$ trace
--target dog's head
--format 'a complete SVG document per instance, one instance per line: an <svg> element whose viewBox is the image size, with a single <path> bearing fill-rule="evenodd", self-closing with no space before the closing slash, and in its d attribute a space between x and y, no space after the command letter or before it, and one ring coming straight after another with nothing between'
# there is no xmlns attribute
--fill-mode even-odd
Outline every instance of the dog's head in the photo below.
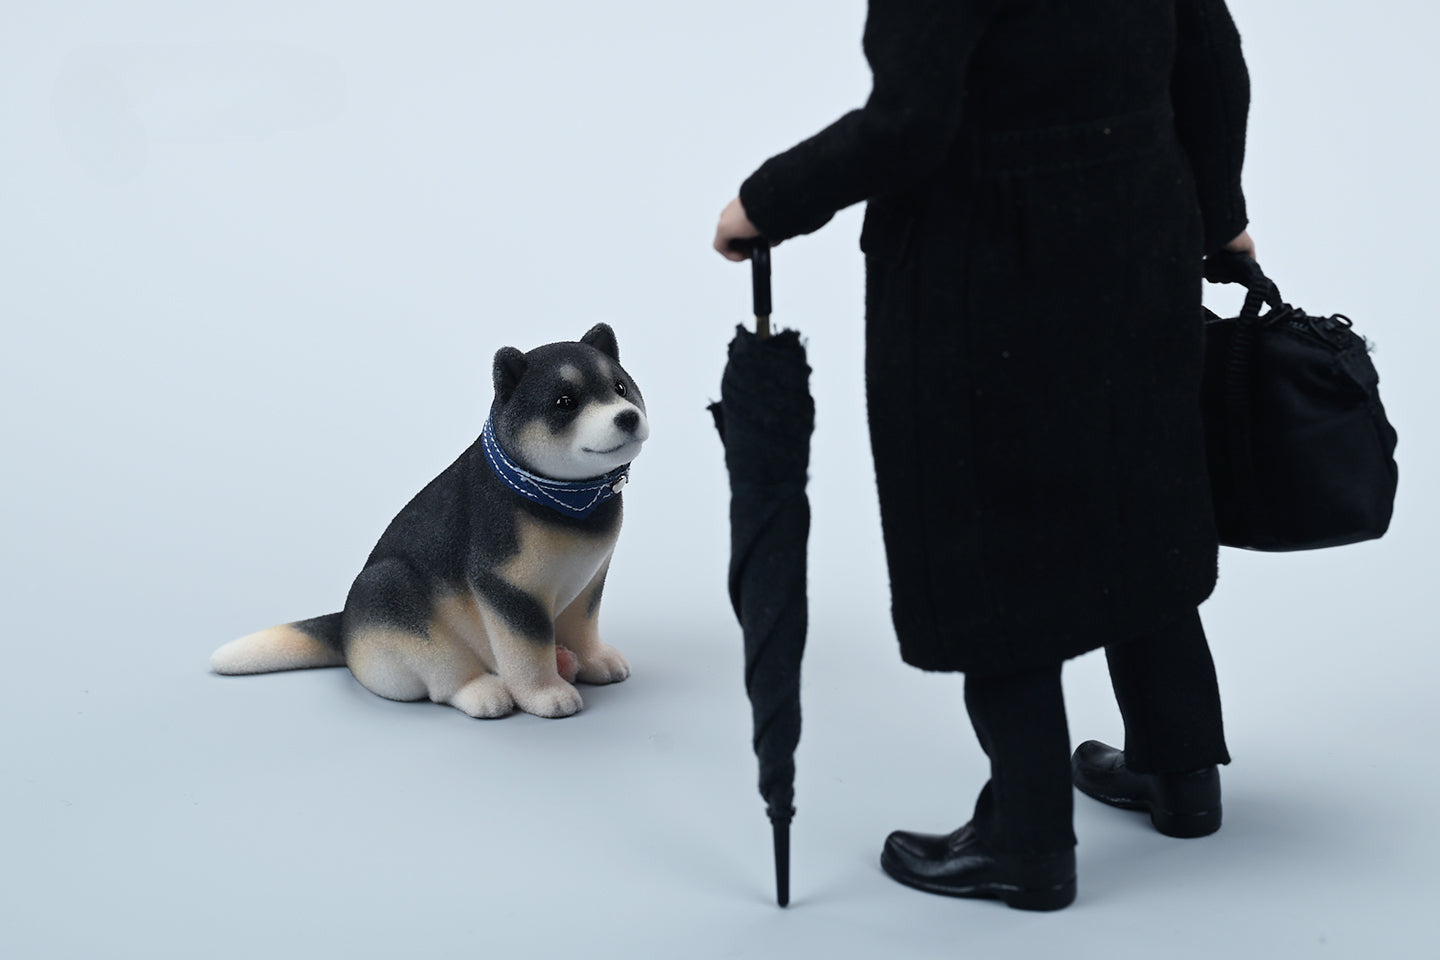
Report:
<svg viewBox="0 0 1440 960"><path fill-rule="evenodd" d="M558 480L581 480L600 476L633 460L650 433L642 394L619 362L615 335L609 326L601 322L590 329L579 341L547 344L524 353L512 347L501 348L495 355L493 367L495 394L491 417L500 447L524 468L541 476Z"/></svg>

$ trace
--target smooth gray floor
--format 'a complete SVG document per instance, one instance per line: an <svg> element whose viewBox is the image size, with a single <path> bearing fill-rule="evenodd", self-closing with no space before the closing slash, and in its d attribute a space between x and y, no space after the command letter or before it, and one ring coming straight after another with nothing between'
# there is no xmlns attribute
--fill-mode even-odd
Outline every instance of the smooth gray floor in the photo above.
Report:
<svg viewBox="0 0 1440 960"><path fill-rule="evenodd" d="M812 612L790 910L772 905L768 827L755 788L738 637L724 594L727 488L709 415L733 323L748 315L748 273L707 250L715 215L753 164L817 129L866 95L859 0L356 5L319 0L192 5L9 2L0 41L0 420L6 665L0 671L0 956L154 957L1377 957L1433 955L1437 806L1436 447L1435 171L1433 5L1399 1L1367 7L1373 31L1337 0L1235 0L1256 86L1247 186L1261 256L1289 298L1314 312L1345 311L1372 339L1401 446L1402 489L1393 532L1382 542L1305 555L1224 554L1221 588L1204 610L1223 685L1234 764L1225 770L1226 828L1199 842L1160 838L1134 816L1078 800L1081 895L1071 910L1043 916L909 892L882 876L876 854L890 828L948 829L963 821L986 768L964 718L959 678L910 671L894 653L862 400L858 209L776 252L776 319L808 334L819 410L813 464ZM586 710L574 719L473 721L448 708L381 701L338 670L224 679L206 670L212 648L253 628L334 609L384 522L480 431L494 349L573 337L607 319L649 403L655 436L637 463L602 623L635 668L626 684L586 691ZM1121 735L1102 659L1090 655L1065 671L1074 739Z"/></svg>

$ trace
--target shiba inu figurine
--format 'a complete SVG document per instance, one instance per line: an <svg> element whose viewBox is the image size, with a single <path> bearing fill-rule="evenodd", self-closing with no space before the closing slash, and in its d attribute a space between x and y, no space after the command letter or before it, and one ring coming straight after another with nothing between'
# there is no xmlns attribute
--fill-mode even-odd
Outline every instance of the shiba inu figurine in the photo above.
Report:
<svg viewBox="0 0 1440 960"><path fill-rule="evenodd" d="M599 638L597 616L605 579L622 520L622 496L631 462L650 433L642 394L619 363L617 341L609 325L597 324L577 342L551 343L524 353L510 346L498 350L493 361L494 401L480 438L407 504L385 530L350 589L342 612L270 628L226 644L213 653L210 666L220 674L243 674L345 664L364 687L387 699L445 702L474 717L500 717L518 708L543 717L567 717L583 707L572 679L597 685L624 680L630 673L625 658Z"/></svg>

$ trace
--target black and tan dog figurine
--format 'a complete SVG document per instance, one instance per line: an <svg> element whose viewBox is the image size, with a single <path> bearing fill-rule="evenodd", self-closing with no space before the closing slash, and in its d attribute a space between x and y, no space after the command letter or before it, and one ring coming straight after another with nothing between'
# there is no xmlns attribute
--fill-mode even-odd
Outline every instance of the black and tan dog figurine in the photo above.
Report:
<svg viewBox="0 0 1440 960"><path fill-rule="evenodd" d="M622 655L599 638L597 619L602 590L622 520L622 496L630 464L650 432L641 392L619 362L616 339L609 325L597 324L578 341L547 344L525 353L507 346L496 353L493 366L495 397L481 437L404 507L384 532L350 589L342 612L265 629L220 647L210 661L220 674L243 674L345 664L364 687L387 699L445 702L474 717L500 717L518 708L543 717L564 717L580 711L583 700L571 680L599 685L626 679L630 668Z"/></svg>

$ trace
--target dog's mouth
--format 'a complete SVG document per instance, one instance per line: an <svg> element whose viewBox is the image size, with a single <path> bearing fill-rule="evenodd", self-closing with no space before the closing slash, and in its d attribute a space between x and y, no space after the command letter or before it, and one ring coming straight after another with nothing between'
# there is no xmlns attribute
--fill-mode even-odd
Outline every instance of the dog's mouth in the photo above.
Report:
<svg viewBox="0 0 1440 960"><path fill-rule="evenodd" d="M611 454L632 445L638 444L640 441L632 439L624 441L611 448L601 450L592 448L582 447L582 451L593 454L602 456Z"/></svg>

